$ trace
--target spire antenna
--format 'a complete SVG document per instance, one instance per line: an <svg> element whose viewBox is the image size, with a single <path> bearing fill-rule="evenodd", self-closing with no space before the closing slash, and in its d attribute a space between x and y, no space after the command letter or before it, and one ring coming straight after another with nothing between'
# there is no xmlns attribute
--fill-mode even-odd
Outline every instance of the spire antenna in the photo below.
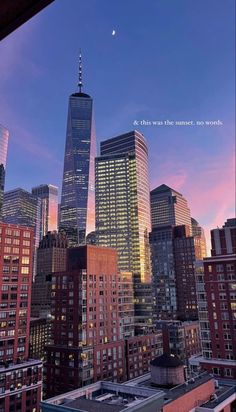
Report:
<svg viewBox="0 0 236 412"><path fill-rule="evenodd" d="M80 94L83 86L82 79L82 55L81 50L80 48L79 57L79 82L78 84Z"/></svg>

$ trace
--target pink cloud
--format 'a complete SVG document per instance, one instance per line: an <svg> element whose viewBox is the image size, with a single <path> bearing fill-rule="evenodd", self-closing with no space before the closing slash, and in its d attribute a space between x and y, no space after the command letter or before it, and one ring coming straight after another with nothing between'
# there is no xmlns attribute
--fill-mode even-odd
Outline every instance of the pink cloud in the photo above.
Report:
<svg viewBox="0 0 236 412"><path fill-rule="evenodd" d="M151 187L153 188L162 183L164 183L181 192L188 201L192 216L198 220L200 224L204 227L208 246L208 252L210 249L210 230L218 226L221 227L228 218L232 217L235 213L235 156L231 153L227 152L213 157L207 153L196 154L191 160L187 160L188 156L181 161L174 156L176 155L169 156L167 161L161 162L158 168L159 172L158 180L153 178Z"/></svg>

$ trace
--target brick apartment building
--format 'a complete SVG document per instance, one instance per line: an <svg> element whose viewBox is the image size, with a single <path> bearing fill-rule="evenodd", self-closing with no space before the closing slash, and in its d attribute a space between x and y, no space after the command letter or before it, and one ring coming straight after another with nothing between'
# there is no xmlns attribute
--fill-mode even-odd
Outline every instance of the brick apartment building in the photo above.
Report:
<svg viewBox="0 0 236 412"><path fill-rule="evenodd" d="M0 321L0 411L15 410L14 407L23 412L39 411L39 403L41 396L41 381L42 365L40 361L32 361L28 360L29 342L30 314L31 286L32 286L34 238L34 232L31 228L8 224L0 223Z"/></svg>

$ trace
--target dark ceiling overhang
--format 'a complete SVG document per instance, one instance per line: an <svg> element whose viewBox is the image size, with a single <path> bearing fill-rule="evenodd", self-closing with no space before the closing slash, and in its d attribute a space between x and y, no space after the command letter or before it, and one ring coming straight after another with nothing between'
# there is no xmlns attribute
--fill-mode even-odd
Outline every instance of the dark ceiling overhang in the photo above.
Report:
<svg viewBox="0 0 236 412"><path fill-rule="evenodd" d="M30 19L44 8L55 0L0 0L0 40L4 39L7 36L23 24Z"/></svg>

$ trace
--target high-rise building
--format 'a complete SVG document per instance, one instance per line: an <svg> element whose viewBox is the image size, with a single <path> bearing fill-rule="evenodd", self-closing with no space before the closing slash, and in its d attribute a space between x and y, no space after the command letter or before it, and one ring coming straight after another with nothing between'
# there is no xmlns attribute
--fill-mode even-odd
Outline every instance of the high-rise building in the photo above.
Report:
<svg viewBox="0 0 236 412"><path fill-rule="evenodd" d="M64 233L51 232L46 234L39 243L39 247L37 250L37 258L36 275L32 287L31 314L34 317L50 317L51 313L51 291L52 275L54 272L63 271L66 269L66 262L68 242Z"/></svg>
<svg viewBox="0 0 236 412"><path fill-rule="evenodd" d="M34 261L33 263L34 267L33 272L34 278L36 273L36 251L39 244L40 236L41 209L41 199L33 195L27 191L20 188L15 189L11 190L4 193L4 200L2 216L5 223L14 224L31 227L34 229Z"/></svg>
<svg viewBox="0 0 236 412"><path fill-rule="evenodd" d="M202 259L206 257L207 255L206 240L204 230L194 218L191 218L192 232L192 234L194 237L199 239L201 248L201 255L200 259Z"/></svg>
<svg viewBox="0 0 236 412"><path fill-rule="evenodd" d="M60 229L65 230L71 244L85 244L87 234L93 231L95 227L95 207L94 178L94 160L96 153L96 144L95 131L93 119L93 98L87 94L82 92L82 74L81 55L80 55L79 78L79 91L70 95L69 101L66 138L63 179L62 188L60 212Z"/></svg>
<svg viewBox="0 0 236 412"><path fill-rule="evenodd" d="M212 257L204 258L204 269L198 271L197 278L197 286L199 313L203 351L203 358L199 360L202 367L214 373L215 377L222 378L236 379L236 348L235 344L236 338L236 240L236 223L234 219L228 219L225 225L221 228L211 230L212 248Z"/></svg>
<svg viewBox="0 0 236 412"><path fill-rule="evenodd" d="M119 305L119 279L117 267L117 257L116 250L88 245L75 248L68 249L67 268L65 272L54 273L52 277L52 314L54 318L53 325L53 344L47 347L46 375L46 385L47 395L63 392L64 388L76 388L100 379L114 379L122 382L125 378L125 353L124 340L121 340L121 335Z"/></svg>
<svg viewBox="0 0 236 412"><path fill-rule="evenodd" d="M41 211L40 234L40 240L50 231L50 232L54 231L58 229L58 220L57 222L58 214L58 187L54 186L50 184L42 184L42 185L32 188L32 194L37 197L41 198Z"/></svg>
<svg viewBox="0 0 236 412"><path fill-rule="evenodd" d="M190 227L183 225L174 227L173 234L174 239L173 240L174 255L175 269L176 289L177 309L177 315L178 319L186 321L187 320L198 320L198 311L196 287L195 269L197 261L201 260L202 256L201 239L197 236L190 236Z"/></svg>
<svg viewBox="0 0 236 412"><path fill-rule="evenodd" d="M40 361L32 361L28 360L29 340L30 316L30 308L32 277L33 266L34 234L32 228L0 223L0 288L1 292L0 297L0 401L0 410L6 411L15 410L26 411L39 411L39 402L41 398L41 381L42 365Z"/></svg>
<svg viewBox="0 0 236 412"><path fill-rule="evenodd" d="M205 239L203 230L193 218L191 223L190 212L187 201L180 193L164 184L151 191L151 207L152 231L150 234L150 240L152 263L152 267L156 314L158 319L167 320L179 319L182 320L194 320L198 318L195 276L195 262L205 257Z"/></svg>
<svg viewBox="0 0 236 412"><path fill-rule="evenodd" d="M4 126L0 125L0 221L2 218L2 214L3 200L5 181L5 176L6 166L7 156L8 146L9 132Z"/></svg>
<svg viewBox="0 0 236 412"><path fill-rule="evenodd" d="M198 236L195 237L190 235L190 227L183 225L178 226L163 226L154 228L150 235L151 254L152 258L153 281L155 298L155 304L156 314L158 319L167 320L179 319L184 321L189 320L194 320L198 319L198 313L195 274L195 269L196 261L200 260L202 255L201 242Z"/></svg>
<svg viewBox="0 0 236 412"><path fill-rule="evenodd" d="M96 186L96 244L115 248L118 253L118 266L120 271L128 271L133 273L134 285L135 319L136 333L143 333L146 328L152 324L152 314L153 300L151 286L151 274L148 236L150 231L150 210L148 164L148 150L146 141L142 134L136 131L132 131L125 134L101 142L101 156L96 158L95 162Z"/></svg>
<svg viewBox="0 0 236 412"><path fill-rule="evenodd" d="M136 377L150 370L150 360L162 353L162 334L158 332L133 337L133 319L132 280L131 273L119 273L117 267L117 253L114 249L89 245L67 249L67 271L52 274L52 311L53 319L51 344L46 347L47 354L45 366L46 370L45 379L46 395L51 396L62 392L66 388L71 389L86 385L101 379L112 380L116 382L124 382L127 378Z"/></svg>
<svg viewBox="0 0 236 412"><path fill-rule="evenodd" d="M3 220L5 223L21 225L30 227L34 229L35 243L36 248L39 243L40 228L41 200L27 191L21 188L17 188L12 190L11 190L4 193L4 200L2 216L3 214Z"/></svg>
<svg viewBox="0 0 236 412"><path fill-rule="evenodd" d="M151 191L151 211L152 229L159 227L170 225L176 226L181 225L186 225L190 227L190 235L192 231L190 211L187 201L180 193L164 184L163 184Z"/></svg>
<svg viewBox="0 0 236 412"><path fill-rule="evenodd" d="M159 228L158 227L154 228L150 234L151 257L152 263L153 284L155 300L154 308L157 319L167 320L176 319L177 317L177 307L176 284L175 264L173 238L173 226L163 226Z"/></svg>

